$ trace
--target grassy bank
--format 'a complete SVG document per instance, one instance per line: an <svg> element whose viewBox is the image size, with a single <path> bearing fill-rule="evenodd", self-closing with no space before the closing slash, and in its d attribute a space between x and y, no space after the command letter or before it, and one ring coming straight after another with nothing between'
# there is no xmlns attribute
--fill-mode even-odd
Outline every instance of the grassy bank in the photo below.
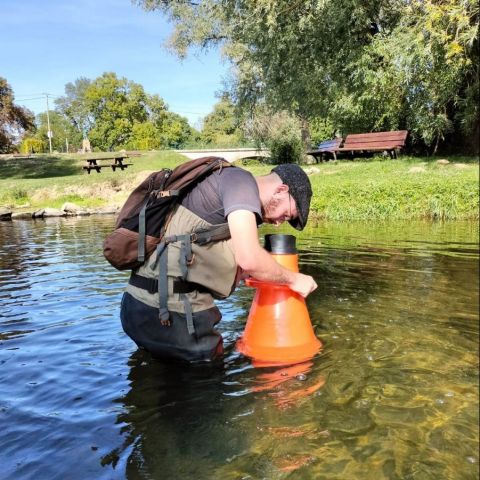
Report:
<svg viewBox="0 0 480 480"><path fill-rule="evenodd" d="M402 219L479 219L479 177L478 160L470 158L451 158L448 164L437 163L437 159L403 158L399 160L391 160L350 162L346 161L320 166L321 174L311 176L315 194L311 207L318 217L333 220Z"/></svg>
<svg viewBox="0 0 480 480"><path fill-rule="evenodd" d="M479 219L478 193L479 179L478 159L469 157L449 158L450 164L440 164L434 159L404 157L397 160L374 159L353 161L343 160L305 167L310 174L314 192L312 211L314 217L335 220L407 219ZM68 200L84 207L98 207L103 205L122 204L129 192L150 172L166 167L172 168L186 159L173 152L152 152L133 159L133 165L124 171L112 172L104 169L100 175L93 171L90 175L85 174L82 168L84 161L80 156L40 156L30 159L0 158L0 205L19 210L32 210L44 207L59 207ZM268 173L272 166L253 161L244 161L237 163L255 174Z"/></svg>

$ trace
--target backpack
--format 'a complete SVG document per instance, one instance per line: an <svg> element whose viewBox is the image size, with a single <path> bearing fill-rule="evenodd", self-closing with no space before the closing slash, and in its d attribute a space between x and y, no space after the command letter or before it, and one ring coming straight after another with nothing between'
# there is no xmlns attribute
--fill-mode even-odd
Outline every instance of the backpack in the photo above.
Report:
<svg viewBox="0 0 480 480"><path fill-rule="evenodd" d="M142 265L153 252L162 239L167 226L176 206L187 192L214 170L233 166L221 157L208 156L189 161L178 166L172 170L164 169L153 173L139 185L130 195L121 209L118 216L115 230L105 238L103 245L103 252L105 257L110 264L119 270L135 269Z"/></svg>

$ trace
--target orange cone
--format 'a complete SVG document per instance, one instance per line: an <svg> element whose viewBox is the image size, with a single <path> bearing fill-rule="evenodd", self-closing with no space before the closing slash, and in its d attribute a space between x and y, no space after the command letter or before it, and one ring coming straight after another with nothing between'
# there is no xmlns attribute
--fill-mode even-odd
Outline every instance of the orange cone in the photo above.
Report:
<svg viewBox="0 0 480 480"><path fill-rule="evenodd" d="M299 363L311 358L321 349L321 343L315 336L304 298L291 290L288 286L259 281L254 279L247 279L246 284L257 289L243 335L237 343L237 349L242 353L254 359L256 366L266 366ZM295 246L295 237L291 235L266 235L265 240L265 248L272 253L276 261L286 268L298 272L298 257Z"/></svg>

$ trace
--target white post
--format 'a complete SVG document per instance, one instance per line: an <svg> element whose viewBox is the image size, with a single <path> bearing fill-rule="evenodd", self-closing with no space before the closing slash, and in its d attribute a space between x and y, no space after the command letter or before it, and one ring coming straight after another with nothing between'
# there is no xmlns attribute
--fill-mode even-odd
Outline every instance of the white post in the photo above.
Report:
<svg viewBox="0 0 480 480"><path fill-rule="evenodd" d="M52 133L50 128L49 111L49 105L48 98L49 94L47 93L45 93L47 105L47 128L48 130L47 134L49 141L49 150L51 155L52 153L52 140L51 142Z"/></svg>

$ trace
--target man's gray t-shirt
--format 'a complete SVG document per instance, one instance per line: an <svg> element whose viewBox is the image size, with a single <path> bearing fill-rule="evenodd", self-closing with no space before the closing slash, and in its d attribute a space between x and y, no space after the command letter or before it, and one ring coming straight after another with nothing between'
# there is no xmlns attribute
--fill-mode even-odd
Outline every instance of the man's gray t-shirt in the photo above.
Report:
<svg viewBox="0 0 480 480"><path fill-rule="evenodd" d="M253 212L256 216L258 225L262 222L260 197L257 184L252 174L243 169L236 167L228 167L216 171L203 180L190 191L181 202L183 206L211 224L215 225L225 223L229 214L237 210L245 210Z"/></svg>

